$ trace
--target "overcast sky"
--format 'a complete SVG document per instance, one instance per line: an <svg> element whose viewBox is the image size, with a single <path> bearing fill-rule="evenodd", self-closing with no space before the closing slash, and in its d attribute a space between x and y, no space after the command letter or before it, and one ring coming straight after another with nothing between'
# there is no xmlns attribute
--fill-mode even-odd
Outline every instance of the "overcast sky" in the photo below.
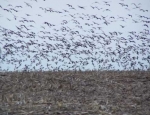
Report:
<svg viewBox="0 0 150 115"><path fill-rule="evenodd" d="M150 66L149 62L150 48L150 4L150 0L98 0L96 1L92 0L6 0L0 3L0 45L2 52L0 65L2 70L21 70L27 68L31 70L38 69L46 70L59 68L60 70L69 69L80 69L84 70L89 69L121 69L119 70L127 69L146 69ZM35 42L33 45L31 41Z"/></svg>

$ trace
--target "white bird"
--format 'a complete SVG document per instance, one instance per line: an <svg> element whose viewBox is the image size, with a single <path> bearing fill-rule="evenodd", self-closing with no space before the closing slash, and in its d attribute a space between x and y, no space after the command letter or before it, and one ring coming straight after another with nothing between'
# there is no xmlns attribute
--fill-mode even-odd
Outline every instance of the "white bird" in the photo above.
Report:
<svg viewBox="0 0 150 115"><path fill-rule="evenodd" d="M0 46L0 48L0 59L1 57L2 51Z"/></svg>

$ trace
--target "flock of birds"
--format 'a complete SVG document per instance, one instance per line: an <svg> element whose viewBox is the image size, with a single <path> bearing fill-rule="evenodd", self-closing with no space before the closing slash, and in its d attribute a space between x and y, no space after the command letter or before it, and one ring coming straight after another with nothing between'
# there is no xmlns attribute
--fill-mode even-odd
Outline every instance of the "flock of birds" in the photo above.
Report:
<svg viewBox="0 0 150 115"><path fill-rule="evenodd" d="M140 69L144 70L150 68L150 15L149 10L142 8L142 3L132 2L126 4L124 0L112 1L101 1L79 3L64 3L60 5L51 2L51 7L46 0L27 0L29 1L14 3L7 1L6 0L4 4L0 3L0 46L2 50L0 60L0 67L1 71L14 71L23 70L32 71L39 70L43 71L48 70L103 70L101 69L109 70L116 70L114 69L125 70ZM54 4L57 5L53 8Z"/></svg>

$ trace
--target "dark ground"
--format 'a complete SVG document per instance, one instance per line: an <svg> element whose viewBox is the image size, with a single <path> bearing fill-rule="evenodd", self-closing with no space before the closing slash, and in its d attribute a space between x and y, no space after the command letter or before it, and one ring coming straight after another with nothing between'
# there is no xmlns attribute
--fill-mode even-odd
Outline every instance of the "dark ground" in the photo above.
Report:
<svg viewBox="0 0 150 115"><path fill-rule="evenodd" d="M21 73L17 72L11 73L0 73L0 115L60 115L150 115L150 71L121 71L123 72L117 71L97 71L75 72L68 71L66 72L39 72Z"/></svg>

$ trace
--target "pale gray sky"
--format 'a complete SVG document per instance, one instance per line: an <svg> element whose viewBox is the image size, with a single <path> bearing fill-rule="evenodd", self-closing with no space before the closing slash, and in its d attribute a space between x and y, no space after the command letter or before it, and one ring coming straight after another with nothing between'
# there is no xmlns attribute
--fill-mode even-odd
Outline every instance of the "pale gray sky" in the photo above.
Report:
<svg viewBox="0 0 150 115"><path fill-rule="evenodd" d="M53 69L57 68L62 69L79 69L79 68L83 70L88 69L126 69L145 69L149 67L148 58L150 50L150 6L150 0L96 0L98 1L90 0L36 0L7 0L0 3L0 46L2 50L2 57L0 65L2 70L23 70L26 64L32 71L35 67L36 70L43 67L43 70ZM56 48L56 50L52 49L51 48L52 52L44 53L45 56L38 55L44 50L50 51L47 46L50 46ZM63 58L61 54L66 54L64 53L69 53ZM77 42L83 45L76 47ZM31 40L38 44L31 44L30 46ZM84 51L87 52L92 52L85 55ZM67 49L67 45L71 45L69 49ZM9 52L15 53L12 56ZM63 38L66 43L61 41ZM94 45L92 47L89 42L90 42ZM76 62L77 63L71 63L69 62ZM13 44L12 48L10 44ZM42 46L38 46L39 43ZM118 45L121 45L120 49ZM77 51L73 51L74 48ZM70 59L67 59L69 55ZM34 50L35 52L31 52ZM141 38L144 37L145 39ZM37 60L36 55L38 58Z"/></svg>

